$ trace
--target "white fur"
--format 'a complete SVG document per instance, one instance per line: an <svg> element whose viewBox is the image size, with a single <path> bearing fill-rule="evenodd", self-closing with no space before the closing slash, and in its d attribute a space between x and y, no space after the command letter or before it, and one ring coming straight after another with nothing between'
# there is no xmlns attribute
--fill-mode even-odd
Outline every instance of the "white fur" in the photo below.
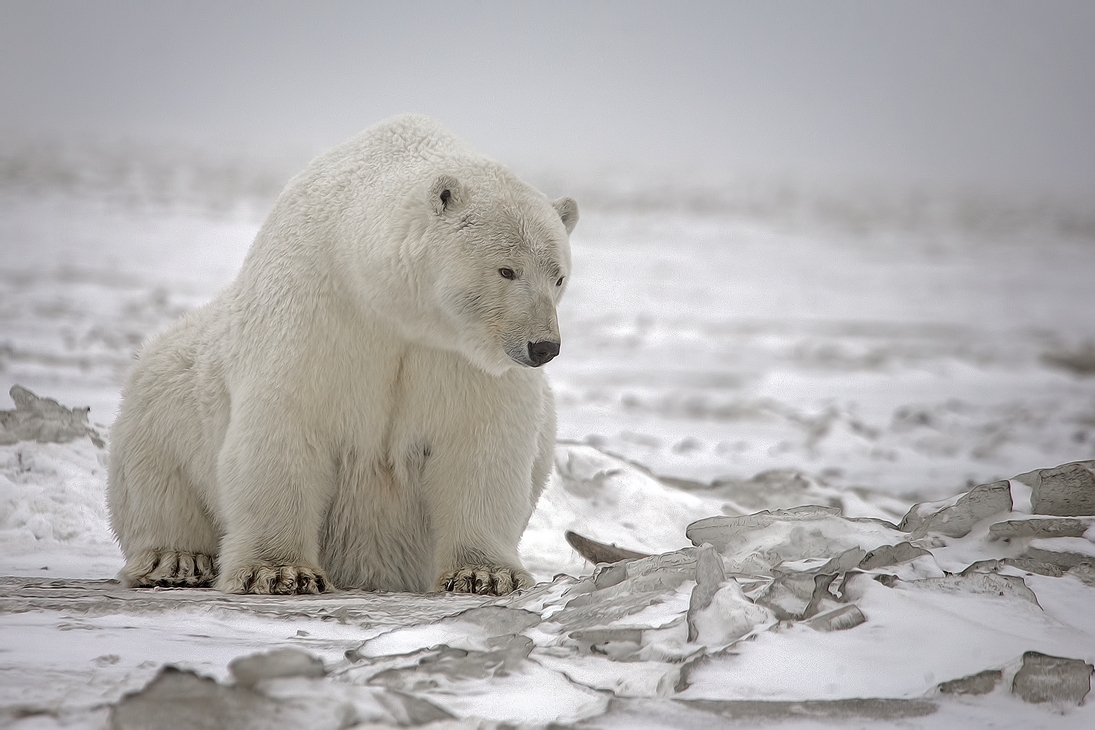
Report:
<svg viewBox="0 0 1095 730"><path fill-rule="evenodd" d="M570 270L568 235L577 220L577 206L569 197L553 202L425 117L406 115L387 120L319 158L288 184L254 242L237 279L216 298L146 343L128 380L112 439L109 486L112 525L128 561L121 577L131 585L201 585L211 582L208 558L216 560L217 588L232 592L311 592L331 581L338 587L422 591L443 587L501 593L529 582L517 555L518 542L549 474L555 431L554 402L543 371L530 366L528 343L559 340L556 308Z"/></svg>

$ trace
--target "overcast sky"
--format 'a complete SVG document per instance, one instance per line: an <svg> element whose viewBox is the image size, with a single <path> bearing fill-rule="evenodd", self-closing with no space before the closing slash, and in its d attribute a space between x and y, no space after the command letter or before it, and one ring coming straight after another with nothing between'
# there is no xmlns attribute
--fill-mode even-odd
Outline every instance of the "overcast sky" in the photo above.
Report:
<svg viewBox="0 0 1095 730"><path fill-rule="evenodd" d="M0 2L0 124L10 135L96 131L119 136L326 147L397 111L428 112L502 161L584 173L601 169L668 170L700 177L789 176L820 182L874 181L997 188L1095 199L1095 2L684 2L306 2Z"/></svg>

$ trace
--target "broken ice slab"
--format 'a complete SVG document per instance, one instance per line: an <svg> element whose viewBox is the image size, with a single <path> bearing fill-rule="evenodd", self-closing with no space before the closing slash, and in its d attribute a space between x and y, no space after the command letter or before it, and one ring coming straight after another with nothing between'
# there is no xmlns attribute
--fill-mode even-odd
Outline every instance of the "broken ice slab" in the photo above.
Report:
<svg viewBox="0 0 1095 730"><path fill-rule="evenodd" d="M368 679L370 684L385 686L399 691L412 692L435 688L440 684L450 682L457 684L474 679L483 679L514 671L525 664L535 644L529 637L516 635L509 635L498 639L494 646L485 651L467 650L445 645L433 646L408 654L385 658L373 664L379 670ZM352 669L355 674L368 674L368 665Z"/></svg>
<svg viewBox="0 0 1095 730"><path fill-rule="evenodd" d="M466 610L432 623L401 627L379 635L366 641L356 649L347 652L347 658L353 661L377 657L409 654L421 649L443 645L466 651L486 651L495 647L497 638L517 634L540 623L540 616L524 609L487 605Z"/></svg>
<svg viewBox="0 0 1095 730"><path fill-rule="evenodd" d="M842 599L831 593L831 586L842 583L842 576L851 571L857 570L866 553L860 548L850 548L813 569L802 571L788 570L788 564L784 563L773 570L775 578L754 598L758 604L770 609L780 621L800 620L837 607Z"/></svg>
<svg viewBox="0 0 1095 730"><path fill-rule="evenodd" d="M915 539L931 533L957 538L967 535L975 524L993 515L1010 512L1012 508L1011 487L1008 481L998 481L993 483L979 485L952 501L918 503L911 508L897 528L911 534L911 538Z"/></svg>
<svg viewBox="0 0 1095 730"><path fill-rule="evenodd" d="M1012 519L996 523L990 526L989 532L991 539L1039 538L1080 537L1095 524L1095 517L1031 517L1022 519Z"/></svg>
<svg viewBox="0 0 1095 730"><path fill-rule="evenodd" d="M937 686L940 693L953 695L983 695L992 692L1001 680L1003 675L1002 671L998 669L991 669L982 671L972 675L944 682Z"/></svg>
<svg viewBox="0 0 1095 730"><path fill-rule="evenodd" d="M746 516L715 516L699 520L690 524L686 531L686 536L697 546L706 543L712 544L715 548L722 552L740 542L740 536L748 532L768 527L778 522L791 522L815 520L828 516L840 517L839 508L813 505L806 505L783 510L765 510Z"/></svg>
<svg viewBox="0 0 1095 730"><path fill-rule="evenodd" d="M1034 537L1027 542L1025 551L1017 557L977 561L966 568L963 572L994 572L1005 566L1052 577L1059 577L1068 572L1085 568L1095 570L1095 543L1082 537ZM1037 532L1036 528L1023 529L1023 523L1036 520L1025 520L1012 523L1002 523L1003 527L994 532L1011 537L1028 537L1028 532ZM1054 527L1052 532L1056 534L1067 531ZM1066 520L1075 518L1059 518Z"/></svg>
<svg viewBox="0 0 1095 730"><path fill-rule="evenodd" d="M852 547L835 556L817 569L817 573L828 574L834 574L843 573L858 568L862 561L867 556L867 551L859 547Z"/></svg>
<svg viewBox="0 0 1095 730"><path fill-rule="evenodd" d="M1079 705L1090 690L1091 677L1095 667L1081 660L1051 656L1034 651L1029 651L1024 654L1022 667L1013 679L1012 692L1028 703L1052 703L1064 705Z"/></svg>
<svg viewBox="0 0 1095 730"><path fill-rule="evenodd" d="M1026 572L1053 577L1061 577L1066 572L1058 566L1041 561L1023 558L1006 558L1002 559L992 559L976 561L963 570L960 575L964 576L974 573L981 573L998 572L1001 568L1010 567Z"/></svg>
<svg viewBox="0 0 1095 730"><path fill-rule="evenodd" d="M497 723L524 726L541 726L553 723L570 724L604 713L609 697L569 680L565 674L528 658L534 647L533 641L525 636L511 635L492 650L483 652L440 647L386 660L395 664L375 673L367 666L355 666L350 671L357 675L354 680L384 687L404 695L428 694L431 701L457 717L472 718L492 727Z"/></svg>
<svg viewBox="0 0 1095 730"><path fill-rule="evenodd" d="M545 622L559 626L564 630L604 627L642 612L648 627L655 628L683 618L687 608L690 590L682 594L682 585L696 578L696 548L686 548L681 550L597 568L592 577L578 581L562 597L569 597L562 609L552 614Z"/></svg>
<svg viewBox="0 0 1095 730"><path fill-rule="evenodd" d="M279 712L278 703L262 695L242 688L221 686L214 679L166 665L149 684L140 691L127 694L111 708L110 727L119 729L138 728L151 730L184 726L213 727L218 722L227 726L250 719L273 721ZM322 725L322 718L316 718L317 725Z"/></svg>
<svg viewBox="0 0 1095 730"><path fill-rule="evenodd" d="M695 579L696 583L691 594L688 612L689 641L694 641L696 632L693 620L694 613L707 608L726 579L726 575L722 559L713 546L706 543L698 547Z"/></svg>
<svg viewBox="0 0 1095 730"><path fill-rule="evenodd" d="M846 630L864 623L867 619L856 605L845 605L817 615L805 622L807 626L818 631L826 632Z"/></svg>
<svg viewBox="0 0 1095 730"><path fill-rule="evenodd" d="M696 584L693 588L687 613L688 641L704 645L710 649L724 647L748 635L758 628L772 626L777 619L771 611L750 601L743 593L741 587L734 578L726 578L721 556L710 544L703 544L697 552Z"/></svg>
<svg viewBox="0 0 1095 730"><path fill-rule="evenodd" d="M1022 558L1052 564L1065 571L1083 564L1095 564L1095 544L1086 539L1077 537L1050 539L1036 539L1031 541Z"/></svg>
<svg viewBox="0 0 1095 730"><path fill-rule="evenodd" d="M807 619L839 607L847 598L844 592L846 576L859 574L856 567L865 552L858 548L853 548L834 558L818 569L806 572L788 572L781 568L776 569L776 576L755 599L758 604L770 609L780 621L789 621ZM841 586L834 591L833 586Z"/></svg>
<svg viewBox="0 0 1095 730"><path fill-rule="evenodd" d="M1022 558L1030 562L1041 565L1051 565L1058 569L1062 574L1073 568L1085 563L1090 564L1095 561L1092 557L1084 554L1065 551L1054 551L1035 549L1028 549Z"/></svg>
<svg viewBox="0 0 1095 730"><path fill-rule="evenodd" d="M757 604L770 609L777 618L782 621L798 620L813 614L810 610L819 591L827 592L828 587L835 576L808 574L789 574L775 579L756 600Z"/></svg>
<svg viewBox="0 0 1095 730"><path fill-rule="evenodd" d="M119 730L172 730L183 727L202 728L229 728L306 727L320 730L342 728L359 721L401 725L413 719L416 724L453 718L450 714L421 699L373 688L350 688L344 693L334 686L330 692L310 692L290 697L274 697L240 686L227 686L193 672L166 665L144 689L124 695L111 709L109 727Z"/></svg>
<svg viewBox="0 0 1095 730"><path fill-rule="evenodd" d="M690 607L687 615L688 641L704 646L707 651L716 651L747 637L767 629L776 624L777 618L772 611L748 599L735 579L730 576L712 597L708 605L694 609Z"/></svg>
<svg viewBox="0 0 1095 730"><path fill-rule="evenodd" d="M922 556L932 554L927 550L906 541L893 545L885 545L868 552L857 565L860 570L872 570L910 561Z"/></svg>
<svg viewBox="0 0 1095 730"><path fill-rule="evenodd" d="M1043 515L1070 516L1095 515L1095 461L1080 461L1068 463L1052 468L1039 469L1014 477L1014 479L1032 488L1031 503L1034 513Z"/></svg>
<svg viewBox="0 0 1095 730"><path fill-rule="evenodd" d="M830 562L825 571L840 572L853 569L869 550L907 540L908 536L889 523L877 519L844 517L834 508L810 505L787 510L765 511L746 516L714 516L690 524L686 532L693 544L711 543L727 560L730 573L746 575L775 575L776 568L803 569L820 569L803 561L824 560Z"/></svg>
<svg viewBox="0 0 1095 730"><path fill-rule="evenodd" d="M0 445L14 444L20 441L35 441L41 443L65 443L88 436L97 447L102 448L106 445L97 432L88 423L89 408L66 408L53 399L39 397L29 390L15 384L8 393L17 407L10 411L0 411Z"/></svg>
<svg viewBox="0 0 1095 730"><path fill-rule="evenodd" d="M228 668L238 685L252 689L262 680L289 677L306 677L317 678L325 676L326 672L322 660L301 650L293 648L280 648L267 653L259 653L236 658L229 663Z"/></svg>

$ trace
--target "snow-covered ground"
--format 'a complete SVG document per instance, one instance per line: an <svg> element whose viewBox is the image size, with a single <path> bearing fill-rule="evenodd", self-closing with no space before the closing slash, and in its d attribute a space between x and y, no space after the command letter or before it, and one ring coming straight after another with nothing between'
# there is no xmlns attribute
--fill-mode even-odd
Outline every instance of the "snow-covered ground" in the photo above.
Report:
<svg viewBox="0 0 1095 730"><path fill-rule="evenodd" d="M233 598L206 591L125 591L108 582L122 563L107 526L104 463L122 377L141 339L210 297L233 277L271 199L264 170L151 159L8 158L0 192L0 386L21 385L70 407L86 406L105 449L85 437L65 443L0 444L0 724L27 727L119 725L170 702L171 693L208 698L202 710L263 725L350 726L356 722L473 727L482 722L684 727L747 723L943 726L1095 726L1092 704L1021 702L1025 651L1095 663L1095 586L1079 555L1095 558L1095 532L1001 539L992 525L1030 518L1030 479L1004 482L1013 504L977 513L965 535L895 529L914 502L947 499L986 483L1095 455L1095 222L1081 213L934 198L827 198L782 192L690 195L588 183L574 247L573 281L561 310L563 354L548 367L560 411L556 472L522 542L522 554L542 585L512 598L346 594L313 598ZM290 646L322 659L326 675L249 681L232 659ZM594 571L562 538L566 529L656 557ZM715 529L693 547L685 530L696 520L809 505L831 510ZM863 552L910 540L927 553L872 568ZM986 695L954 694L940 684L995 669ZM167 663L214 678L220 685L177 673L111 709L124 694L144 687Z"/></svg>

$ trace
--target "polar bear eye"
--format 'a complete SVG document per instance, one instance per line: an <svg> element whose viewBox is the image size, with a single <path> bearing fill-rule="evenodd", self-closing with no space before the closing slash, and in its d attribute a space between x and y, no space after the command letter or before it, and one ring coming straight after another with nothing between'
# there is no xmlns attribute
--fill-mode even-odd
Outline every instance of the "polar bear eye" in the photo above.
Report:
<svg viewBox="0 0 1095 730"><path fill-rule="evenodd" d="M515 272L511 269L507 267L503 267L498 270L499 274L506 279L512 280L516 278Z"/></svg>
<svg viewBox="0 0 1095 730"><path fill-rule="evenodd" d="M557 287L563 286L562 285L565 277L560 277L557 281L555 285Z"/></svg>

